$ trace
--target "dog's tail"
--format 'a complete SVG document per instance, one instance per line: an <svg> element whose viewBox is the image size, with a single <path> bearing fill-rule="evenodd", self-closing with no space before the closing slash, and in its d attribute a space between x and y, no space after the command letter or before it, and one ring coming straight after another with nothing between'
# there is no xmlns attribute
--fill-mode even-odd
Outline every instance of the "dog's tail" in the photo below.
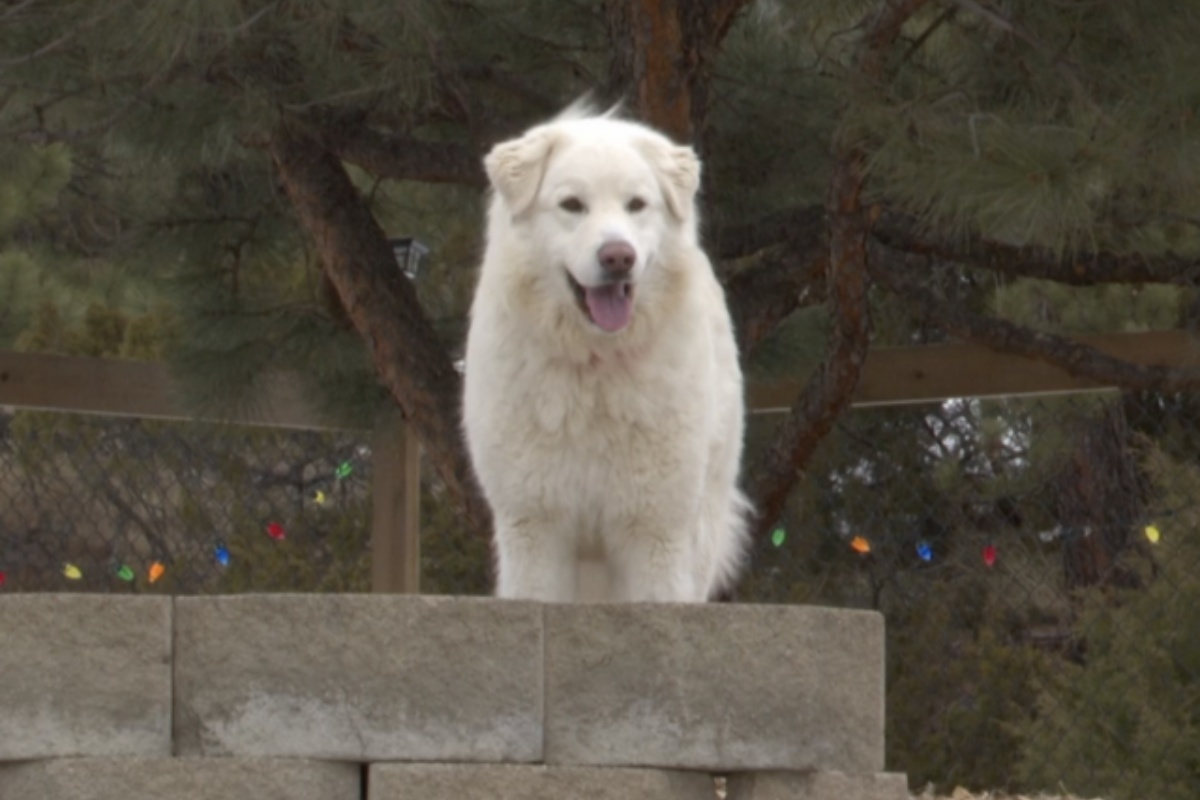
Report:
<svg viewBox="0 0 1200 800"><path fill-rule="evenodd" d="M747 558L750 522L754 513L753 506L740 490L734 488L724 507L705 521L715 529L705 531L701 546L707 549L705 561L707 568L707 597L712 600L724 591L732 588L743 569Z"/></svg>

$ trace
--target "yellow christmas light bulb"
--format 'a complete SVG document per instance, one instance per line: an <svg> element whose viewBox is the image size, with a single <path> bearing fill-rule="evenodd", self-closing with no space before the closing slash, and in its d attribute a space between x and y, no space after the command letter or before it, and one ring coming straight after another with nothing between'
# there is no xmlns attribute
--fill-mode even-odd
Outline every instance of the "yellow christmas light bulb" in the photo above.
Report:
<svg viewBox="0 0 1200 800"><path fill-rule="evenodd" d="M1144 528L1145 537L1153 544L1158 543L1161 535L1159 529L1154 525L1149 525Z"/></svg>
<svg viewBox="0 0 1200 800"><path fill-rule="evenodd" d="M70 580L78 580L82 578L82 572L76 565L68 563L63 566L63 575Z"/></svg>

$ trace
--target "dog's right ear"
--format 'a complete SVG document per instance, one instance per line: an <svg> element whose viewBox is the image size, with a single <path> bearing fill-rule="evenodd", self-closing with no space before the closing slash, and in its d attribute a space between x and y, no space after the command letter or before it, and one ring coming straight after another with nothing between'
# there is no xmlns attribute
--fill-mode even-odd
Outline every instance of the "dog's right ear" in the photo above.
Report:
<svg viewBox="0 0 1200 800"><path fill-rule="evenodd" d="M693 213L694 199L699 188L701 165L696 153L690 146L673 144L660 137L643 139L638 145L656 171L668 210L679 221L687 220Z"/></svg>
<svg viewBox="0 0 1200 800"><path fill-rule="evenodd" d="M520 138L501 143L495 146L484 159L484 165L490 181L514 215L521 213L531 205L535 198L556 139L552 131L545 127L531 131Z"/></svg>

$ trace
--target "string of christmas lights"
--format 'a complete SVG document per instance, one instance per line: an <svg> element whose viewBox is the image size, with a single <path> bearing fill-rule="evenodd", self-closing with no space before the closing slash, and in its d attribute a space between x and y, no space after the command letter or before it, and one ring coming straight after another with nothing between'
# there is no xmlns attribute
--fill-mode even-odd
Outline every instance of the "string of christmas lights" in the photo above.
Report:
<svg viewBox="0 0 1200 800"><path fill-rule="evenodd" d="M1133 523L1102 526L1066 526L1061 524L1036 532L1038 539L1045 544L1060 540L1066 542L1109 530L1128 529ZM1138 523L1144 536L1151 545L1156 545L1162 540L1162 533L1156 520L1170 518L1182 512L1178 509L1160 513L1144 523ZM213 546L213 557L216 563L223 568L230 566L232 556L226 544L219 540ZM916 556L923 562L932 563L937 556L929 540L921 539L915 545ZM861 535L856 535L848 540L849 547L859 555L866 556L872 552L871 540ZM116 561L110 570L117 579L132 583L136 577L135 571L125 563ZM986 567L992 568L1000 555L995 543L989 542L981 549L981 558ZM278 521L269 521L265 527L266 534L275 541L284 541L287 537L286 529ZM149 565L146 575L150 584L156 583L166 573L166 565L156 559ZM340 462L333 474L334 483L341 482L350 476L355 469L351 460ZM62 568L62 574L68 581L78 581L84 577L83 570L76 564L67 561ZM769 540L775 548L781 548L787 540L786 527L780 526L773 530ZM310 496L314 503L323 507L328 501L328 494L318 489ZM7 574L0 564L0 590L7 584ZM360 446L357 456L369 455L369 450Z"/></svg>
<svg viewBox="0 0 1200 800"><path fill-rule="evenodd" d="M1175 516L1182 512L1177 509L1156 514L1153 519L1137 523L1116 524L1104 526L1085 525L1081 526L1066 526L1059 524L1049 529L1039 531L1035 534L1042 543L1049 543L1060 540L1065 542L1087 537L1100 532L1140 527L1143 534L1151 545L1156 545L1162 540L1162 533L1157 521ZM866 555L872 552L872 546L869 539L861 535L855 535L846 542L850 548L860 555ZM931 543L925 539L920 539L915 546L916 555L923 562L930 563L935 560L935 552ZM989 568L994 566L999 556L999 551L994 543L989 542L983 546L980 556L983 562ZM787 540L787 530L781 526L774 529L769 539L775 548L781 548Z"/></svg>
<svg viewBox="0 0 1200 800"><path fill-rule="evenodd" d="M136 570L124 562L117 559L107 571L120 581L131 583L137 579ZM212 555L216 563L224 569L232 563L232 555L226 544L221 540L217 540L212 547ZM165 575L168 567L160 560L153 560L146 569L146 578L150 584L154 584ZM62 576L68 581L74 582L82 580L85 574L83 568L78 564L71 562L64 562L61 569ZM338 484L350 477L354 471L353 459L341 462L333 472L332 481ZM279 521L269 521L264 528L266 535L276 541L284 541L287 537L287 531ZM325 506L328 501L328 496L324 491L317 489L310 497L317 506ZM0 563L0 589L4 589L8 581L8 573ZM355 458L364 458L370 455L370 450L365 445L356 449Z"/></svg>

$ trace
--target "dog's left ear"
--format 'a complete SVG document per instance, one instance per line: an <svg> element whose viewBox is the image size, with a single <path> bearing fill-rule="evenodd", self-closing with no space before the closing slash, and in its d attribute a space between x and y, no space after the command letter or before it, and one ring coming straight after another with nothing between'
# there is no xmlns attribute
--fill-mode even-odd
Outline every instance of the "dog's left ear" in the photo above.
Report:
<svg viewBox="0 0 1200 800"><path fill-rule="evenodd" d="M669 210L677 219L684 221L692 215L694 199L700 184L700 162L694 150L688 146L681 146L652 139L644 142L642 148L656 171Z"/></svg>
<svg viewBox="0 0 1200 800"><path fill-rule="evenodd" d="M484 159L484 165L490 181L515 216L528 208L534 201L556 138L549 129L541 128L531 131L520 138L501 143L495 146Z"/></svg>

